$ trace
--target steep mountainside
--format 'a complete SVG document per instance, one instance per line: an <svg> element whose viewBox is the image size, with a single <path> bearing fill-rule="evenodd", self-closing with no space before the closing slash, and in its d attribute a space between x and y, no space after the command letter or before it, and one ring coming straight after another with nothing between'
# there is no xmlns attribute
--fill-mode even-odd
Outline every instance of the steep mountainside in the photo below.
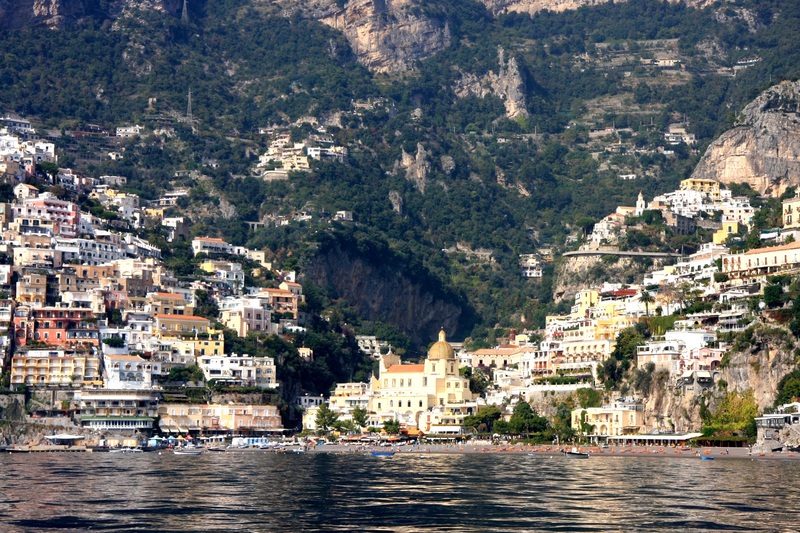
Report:
<svg viewBox="0 0 800 533"><path fill-rule="evenodd" d="M60 28L77 21L83 17L95 15L112 15L117 16L122 13L133 9L154 10L172 13L179 13L183 4L182 0L112 0L105 2L97 0L0 0L0 30L6 30L36 26L43 26L51 28Z"/></svg>
<svg viewBox="0 0 800 533"><path fill-rule="evenodd" d="M779 196L788 188L800 184L800 82L786 82L770 88L743 109L738 125L725 133L711 144L693 173L693 177L716 179L726 183L747 182L754 189L763 194Z"/></svg>
<svg viewBox="0 0 800 533"><path fill-rule="evenodd" d="M555 12L559 12L569 10L574 10L586 6L595 6L614 1L612 0L480 0L492 13L523 13L534 14L545 10ZM696 7L704 7L712 3L714 0L669 0L675 2L683 1L687 6Z"/></svg>
<svg viewBox="0 0 800 533"><path fill-rule="evenodd" d="M0 0L0 29L5 30L29 26L45 26L53 28L62 26L86 15L86 0Z"/></svg>
<svg viewBox="0 0 800 533"><path fill-rule="evenodd" d="M24 25L22 29L0 31L1 115L19 113L56 140L60 165L89 176L116 175L128 177L128 190L152 201L171 188L191 189L175 214L190 217L192 235L221 236L233 243L271 251L279 268L310 269L337 294L353 298L366 315L397 318L404 330L415 329L414 321L394 310L389 295L374 303L369 285L356 286L344 265L356 262L348 255L329 266L297 263L302 248L330 227L331 212L351 211L353 228L366 229L397 253L391 275L417 268L442 289L426 305L420 297L414 315L436 323L435 313L465 334L483 335L495 327L519 327L523 315L537 325L557 306L552 300L552 268L548 268L541 283L520 276L519 256L547 249L559 254L578 220L603 218L620 205L631 205L641 189L647 198L676 188L697 163L691 147L681 146L664 156L664 131L679 120L704 146L725 129L728 109L739 109L756 97L767 79L797 79L800 3L771 0L695 10L682 3L647 0L602 3L556 13L556 1L534 15L504 10L513 3L486 4L475 0L312 0L189 0L186 18L180 0L1 2L5 14L0 23ZM292 142L332 143L348 150L341 162L311 161L309 172L290 172L286 181L266 181L255 167L275 139L273 133L288 133ZM42 31L35 18L23 23L36 6L50 6L40 13L86 15L66 31ZM125 140L99 133L126 124L143 125L141 137ZM583 278L578 269L560 274L556 291L566 294ZM464 320L464 310L472 308L479 320ZM125 152L122 160L109 160L110 151ZM734 72L736 63L759 56ZM613 277L632 275L621 269Z"/></svg>
<svg viewBox="0 0 800 533"><path fill-rule="evenodd" d="M599 285L605 282L614 283L634 283L649 271L662 267L665 263L664 259L617 257L608 254L607 256L589 256L567 257L562 258L556 268L553 286L553 297L557 302L566 299L570 301L578 291L586 287Z"/></svg>
<svg viewBox="0 0 800 533"><path fill-rule="evenodd" d="M333 298L342 298L355 308L363 319L394 324L407 333L413 342L424 346L442 328L449 332L461 332L462 335L471 328L471 312L465 304L458 305L455 298L431 286L430 280L415 278L400 270L397 263L391 260L394 254L386 250L360 250L346 241L337 241L323 246L309 263L303 276L303 281L310 281L319 286L328 287Z"/></svg>
<svg viewBox="0 0 800 533"><path fill-rule="evenodd" d="M756 325L748 342L737 343L727 357L724 367L714 371L718 376L717 383L723 385L705 390L699 387L682 388L657 377L647 400L646 409L654 426L669 429L672 424L677 431L695 430L703 425L701 405L705 404L714 413L727 392L744 393L751 391L759 412L773 406L781 379L796 368L795 355L795 344L791 333L779 326Z"/></svg>

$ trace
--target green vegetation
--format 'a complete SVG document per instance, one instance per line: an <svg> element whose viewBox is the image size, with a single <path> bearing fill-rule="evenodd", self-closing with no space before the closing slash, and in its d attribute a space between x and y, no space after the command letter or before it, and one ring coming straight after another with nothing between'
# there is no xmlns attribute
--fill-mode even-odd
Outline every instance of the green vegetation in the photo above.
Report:
<svg viewBox="0 0 800 533"><path fill-rule="evenodd" d="M775 407L800 400L800 369L795 369L784 376L780 381L778 385L776 398L774 403Z"/></svg>
<svg viewBox="0 0 800 533"><path fill-rule="evenodd" d="M396 420L386 420L383 425L383 430L387 433L391 435L395 435L399 433L400 429L400 423Z"/></svg>
<svg viewBox="0 0 800 533"><path fill-rule="evenodd" d="M770 0L751 6L754 28L733 14L725 24L712 11L649 0L605 4L563 13L506 14L493 18L475 1L435 0L419 8L451 28L453 45L421 63L413 76L378 77L360 66L343 35L315 21L275 16L275 11L238 0L190 5L190 24L155 10L116 22L120 29L112 32L106 2L91 3L90 16L68 31L18 30L0 35L4 58L0 65L5 108L45 121L45 126L78 132L93 122L107 129L130 122L148 126L144 137L123 142L125 159L113 161L77 157L91 150L81 136L64 136L59 144L70 151L60 161L92 175L113 174L129 177L128 189L152 200L166 188L186 186L192 190L180 208L190 210L192 234L224 235L231 243L271 249L280 263L301 265L313 259L317 241L329 228L316 222L249 230L243 222L313 206L314 214L353 210L361 227L372 228L365 239L384 242L400 268L417 272L464 310L459 336L488 337L490 324L540 326L545 314L556 307L551 298L552 269L547 268L541 284L519 278L517 254L533 252L540 244L562 243L571 220L582 233L619 205L629 205L641 187L646 196L672 189L689 173L699 155L680 145L671 158L656 152L665 125L685 113L700 149L733 122L735 112L765 88L765 82L798 77L798 5ZM249 175L255 154L266 149L257 127L344 111L341 127L329 128L336 141L352 147L348 163L316 165L311 173L292 174L288 183L266 183ZM498 70L498 47L517 61L524 80L528 118L507 120L498 97L457 99L453 88L463 72L478 75ZM676 51L687 68L669 82L659 70L642 67L646 40L678 39ZM631 229L625 247L679 248L692 240L669 233L664 243L654 238L663 221L650 211L642 217L643 229ZM425 194L394 167L403 152L414 155L420 143L430 164ZM594 159L589 130L614 124L618 139L638 148ZM166 253L167 264L182 276L194 275L195 266L179 243ZM382 97L387 105L372 112L350 115L351 101ZM455 243L491 250L492 262L462 253L443 253ZM717 72L752 54L763 59L732 78ZM644 182L619 181L617 168L654 176ZM174 179L175 170L201 170L209 180ZM602 113L591 112L589 103L607 99L623 102ZM216 217L222 200L237 206L236 218ZM389 332L400 349L415 351L402 330ZM87 200L83 203L98 216L112 220L118 215ZM153 137L149 132L162 124L175 129L173 138ZM697 44L713 40L720 52L713 58L701 52ZM365 315L364 330L381 331L387 323ZM757 218L756 229L772 224L775 209ZM194 123L184 118L190 86ZM403 199L398 213L387 199L392 192ZM297 125L290 131L297 140L311 127ZM517 325L509 317L523 308L526 321ZM202 167L203 158L216 158L219 168ZM146 230L159 243L159 229Z"/></svg>
<svg viewBox="0 0 800 533"><path fill-rule="evenodd" d="M636 362L637 347L643 345L645 341L645 333L646 327L644 323L639 323L634 327L625 329L620 332L617 338L615 349L610 356L598 369L598 377L604 383L606 390L615 389L622 380L624 375Z"/></svg>
<svg viewBox="0 0 800 533"><path fill-rule="evenodd" d="M320 435L325 435L336 426L339 416L337 412L330 409L327 403L322 403L318 408L315 420L316 426Z"/></svg>
<svg viewBox="0 0 800 533"><path fill-rule="evenodd" d="M195 365L191 365L193 366L178 367L171 368L166 381L173 382L187 382L191 381L196 382L203 382L204 376L202 369Z"/></svg>
<svg viewBox="0 0 800 533"><path fill-rule="evenodd" d="M704 433L708 436L715 436L736 435L754 438L756 434L755 418L758 414L758 408L752 390L742 392L726 391L720 400L717 410L711 416L706 411Z"/></svg>
<svg viewBox="0 0 800 533"><path fill-rule="evenodd" d="M497 406L489 406L483 407L476 413L465 417L462 424L466 428L470 428L480 433L490 433L493 431L493 427L502 416L502 412Z"/></svg>

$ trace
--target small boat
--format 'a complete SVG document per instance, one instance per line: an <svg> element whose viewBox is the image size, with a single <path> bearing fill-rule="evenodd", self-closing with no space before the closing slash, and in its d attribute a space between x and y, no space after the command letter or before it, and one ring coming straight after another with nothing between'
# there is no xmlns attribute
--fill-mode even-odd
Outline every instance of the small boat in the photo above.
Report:
<svg viewBox="0 0 800 533"><path fill-rule="evenodd" d="M393 457L395 452L391 451L372 451L371 454L374 457L386 458L390 458Z"/></svg>
<svg viewBox="0 0 800 533"><path fill-rule="evenodd" d="M117 448L109 449L108 452L111 453L120 453L124 454L137 453L143 453L143 450L139 448L134 448L127 447L123 448Z"/></svg>
<svg viewBox="0 0 800 533"><path fill-rule="evenodd" d="M173 450L173 454L178 455L201 455L204 451L201 449L181 448L177 448Z"/></svg>
<svg viewBox="0 0 800 533"><path fill-rule="evenodd" d="M210 452L226 452L227 450L227 448L219 447L209 447L205 449Z"/></svg>
<svg viewBox="0 0 800 533"><path fill-rule="evenodd" d="M702 455L700 458L701 458L701 460L707 461L714 460L715 458L711 456Z"/></svg>
<svg viewBox="0 0 800 533"><path fill-rule="evenodd" d="M581 452L575 447L568 451L564 451L565 456L570 458L589 459L589 453Z"/></svg>

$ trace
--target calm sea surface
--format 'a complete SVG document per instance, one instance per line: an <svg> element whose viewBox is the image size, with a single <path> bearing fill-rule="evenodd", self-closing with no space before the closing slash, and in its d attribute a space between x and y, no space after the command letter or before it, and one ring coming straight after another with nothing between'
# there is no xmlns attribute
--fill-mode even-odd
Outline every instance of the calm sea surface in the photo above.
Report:
<svg viewBox="0 0 800 533"><path fill-rule="evenodd" d="M702 461L691 459L593 457L583 461L558 456L492 455L434 455L398 454L387 460L363 455L236 453L179 456L150 453L132 455L96 454L6 454L0 458L0 531L326 531L759 531L798 531L800 527L800 462L734 460Z"/></svg>

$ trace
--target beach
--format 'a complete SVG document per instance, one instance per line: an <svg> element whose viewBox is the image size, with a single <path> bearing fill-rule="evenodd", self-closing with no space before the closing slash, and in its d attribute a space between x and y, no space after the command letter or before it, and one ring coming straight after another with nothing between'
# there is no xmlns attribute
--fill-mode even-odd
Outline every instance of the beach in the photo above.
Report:
<svg viewBox="0 0 800 533"><path fill-rule="evenodd" d="M330 444L290 448L290 450L303 450L307 453L330 453L345 454L383 452L394 452L399 455L414 454L490 454L554 456L573 449L572 445L561 446L549 445L501 444L479 444L463 443L461 444L422 444L385 446L348 444ZM639 457L697 459L703 456L719 459L800 460L800 453L792 452L752 452L746 447L725 448L721 447L708 447L687 449L664 446L575 446L576 450L590 456L621 457Z"/></svg>

